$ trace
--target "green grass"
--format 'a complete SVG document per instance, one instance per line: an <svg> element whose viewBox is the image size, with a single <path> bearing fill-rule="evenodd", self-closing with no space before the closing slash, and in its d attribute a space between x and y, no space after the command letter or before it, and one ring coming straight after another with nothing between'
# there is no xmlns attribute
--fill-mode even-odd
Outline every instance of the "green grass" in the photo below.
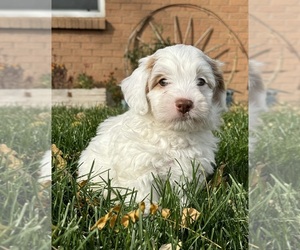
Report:
<svg viewBox="0 0 300 250"><path fill-rule="evenodd" d="M163 198L160 203L160 209L165 208L170 209L170 215L166 219L159 211L155 214L142 217L133 224L132 220L126 228L122 223L122 219L128 213L138 208L135 199L135 193L128 191L127 195L131 197L131 202L125 202L125 195L116 194L116 198L104 198L101 192L91 191L88 184L80 188L76 182L76 162L82 150L87 146L90 139L95 135L98 124L109 116L118 114L122 110L105 108L96 108L88 109L55 107L52 112L52 141L62 152L62 156L66 161L66 165L58 167L54 163L52 194L53 203L52 208L52 221L53 225L52 244L55 249L158 249L164 244L171 243L173 250L180 241L183 249L245 249L248 245L248 196L247 192L248 178L248 155L247 146L248 130L247 114L241 106L224 116L224 124L221 131L216 134L221 138L220 150L216 158L218 168L203 189L199 189L199 185L196 176L189 184L184 192L188 198L187 206L197 209L200 213L198 220L183 227L181 224L182 212L176 189L172 189L168 181L157 180L158 186ZM90 230L97 220L107 214L117 204L121 204L120 212L112 212L116 217L116 222L111 228L109 219L103 229ZM108 181L105 188L109 192L115 192Z"/></svg>
<svg viewBox="0 0 300 250"><path fill-rule="evenodd" d="M249 199L250 199L250 236L252 249L257 249L257 247L264 249L298 249L300 240L300 184L299 180L300 174L300 125L300 115L299 110L284 106L261 116L264 124L257 132L258 143L254 152L251 156L251 161L254 166L251 172L250 184L251 184ZM260 177L256 177L257 172L261 172Z"/></svg>
<svg viewBox="0 0 300 250"><path fill-rule="evenodd" d="M24 109L20 107L2 107L0 110L0 207L0 249L50 249L51 225L50 188L43 189L37 181L39 162L45 151L49 148L50 142L50 129L51 115L50 110L34 108L30 109ZM16 152L8 152L9 148Z"/></svg>
<svg viewBox="0 0 300 250"><path fill-rule="evenodd" d="M187 206L198 210L201 216L195 221L182 226L182 210L176 189L172 189L170 184L157 179L158 187L163 197L160 203L160 208L155 214L142 217L135 222L130 221L127 227L123 226L126 214L139 208L135 201L135 193L130 191L124 195L116 194L116 198L103 198L101 191L95 192L91 191L88 183L80 188L76 182L76 162L81 152L88 144L90 139L95 135L98 124L109 116L120 114L123 110L107 108L92 108L88 109L56 107L52 111L52 141L62 152L60 162L55 156L53 165L52 206L51 208L50 189L43 189L37 181L39 161L50 145L50 110L36 108L28 109L17 107L0 107L0 144L4 144L16 152L8 154L3 151L3 145L0 146L0 249L49 249L52 241L52 249L158 249L164 244L171 243L172 249L181 244L182 249L248 249L248 237L251 249L296 249L300 240L300 184L299 179L300 153L300 118L299 111L283 106L262 116L264 123L257 133L258 141L255 152L251 156L252 168L248 182L248 116L243 107L237 106L223 116L224 122L220 131L215 133L220 139L219 150L216 156L217 168L214 175L209 178L203 188L199 189L196 176L186 187ZM102 229L89 230L97 221L110 212L111 216ZM105 188L109 192L115 192L108 181ZM171 209L168 216L164 216L163 208ZM131 202L124 202L126 194L131 197ZM120 211L112 210L117 204L121 204ZM253 175L261 171L259 179ZM52 236L50 225L52 211Z"/></svg>

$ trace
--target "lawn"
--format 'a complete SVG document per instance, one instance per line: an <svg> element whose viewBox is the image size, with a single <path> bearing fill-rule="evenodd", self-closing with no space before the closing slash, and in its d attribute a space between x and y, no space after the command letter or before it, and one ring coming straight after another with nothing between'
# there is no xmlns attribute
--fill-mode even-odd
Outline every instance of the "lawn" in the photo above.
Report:
<svg viewBox="0 0 300 250"><path fill-rule="evenodd" d="M75 181L78 158L81 152L87 145L90 139L95 135L98 124L109 116L119 114L122 110L107 108L94 108L90 109L55 107L52 111L52 143L60 150L59 157L55 159L53 171L52 202L52 221L53 225L52 242L54 248L73 249L157 249L166 244L170 244L170 250L180 246L184 249L245 249L248 245L248 131L247 113L243 107L234 107L231 112L224 115L224 124L217 136L221 139L219 152L217 156L217 168L215 174L209 178L203 189L199 189L199 184L196 177L190 182L185 191L188 201L184 208L180 206L180 202L176 194L177 190L170 187L169 183L157 179L158 186L162 196L160 204L153 204L149 214L142 216L143 204L138 204L135 200L135 193L129 190L127 195L131 197L129 204L124 202L125 196L117 194L117 199L105 199L100 191L96 192L89 189L89 183L79 186ZM115 192L108 181L105 188L109 192ZM184 217L182 213L189 213L192 215ZM197 168L191 162L191 167Z"/></svg>
<svg viewBox="0 0 300 250"><path fill-rule="evenodd" d="M184 191L188 198L185 206L181 208L176 189L172 189L168 182L157 181L163 199L157 204L153 204L147 215L142 216L143 204L135 202L135 193L129 190L127 194L132 199L129 203L124 201L125 197L119 194L113 199L105 199L100 191L91 191L88 183L76 184L77 161L81 152L95 134L98 124L108 117L122 113L120 109L97 107L88 109L57 107L52 108L52 124L50 111L36 108L26 109L18 107L0 108L0 186L0 249L49 249L52 243L52 249L164 249L177 249L223 249L295 249L300 239L300 186L299 182L300 150L300 116L299 111L288 107L281 107L263 116L263 124L256 134L258 141L255 152L250 155L251 168L248 174L248 112L243 106L234 106L223 117L224 121L220 131L215 133L220 139L219 150L216 156L216 170L214 175L209 177L203 188L199 189L199 184L196 177L192 180ZM50 199L50 187L38 183L38 168L41 158L50 145L51 125L53 150L52 203ZM106 186L107 192L115 192L109 181ZM191 167L198 168L191 162Z"/></svg>
<svg viewBox="0 0 300 250"><path fill-rule="evenodd" d="M263 124L256 133L258 140L255 151L250 154L251 169L250 176L249 201L249 231L250 245L252 249L298 249L300 244L300 160L300 113L298 108L285 106L279 106L262 116Z"/></svg>
<svg viewBox="0 0 300 250"><path fill-rule="evenodd" d="M20 107L1 107L0 110L0 207L0 249L50 249L51 245L51 210L50 185L40 185L37 180L39 175L38 170L41 158L50 145L51 125L51 114L50 109L41 109L37 108L27 109Z"/></svg>

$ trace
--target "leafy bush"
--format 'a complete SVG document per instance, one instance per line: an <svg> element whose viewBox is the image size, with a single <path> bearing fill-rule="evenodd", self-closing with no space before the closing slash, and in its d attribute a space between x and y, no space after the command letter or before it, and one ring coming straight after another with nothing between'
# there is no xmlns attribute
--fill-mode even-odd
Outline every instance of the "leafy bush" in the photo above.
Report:
<svg viewBox="0 0 300 250"><path fill-rule="evenodd" d="M68 81L67 76L68 71L65 65L63 64L52 63L52 78L51 76L52 82L52 88L55 89L68 88L72 87L72 82L70 81Z"/></svg>
<svg viewBox="0 0 300 250"><path fill-rule="evenodd" d="M76 79L76 83L77 85L75 87L83 88L88 89L90 89L94 87L95 86L95 82L92 76L86 74L86 73L82 73L78 75Z"/></svg>
<svg viewBox="0 0 300 250"><path fill-rule="evenodd" d="M138 47L128 51L125 55L125 59L126 57L129 61L131 66L131 69L132 71L138 67L138 63L139 59L152 54L157 51L157 50L174 44L167 37L166 41L162 41L156 40L151 44L141 43Z"/></svg>
<svg viewBox="0 0 300 250"><path fill-rule="evenodd" d="M120 87L118 82L116 78L115 77L113 72L111 72L108 77L108 79L100 83L106 87L107 95L107 105L117 107L117 106L121 106L122 102L123 98L124 100L123 94Z"/></svg>
<svg viewBox="0 0 300 250"><path fill-rule="evenodd" d="M19 65L12 65L5 63L1 63L0 66L0 88L5 88L9 89L14 88L20 88L24 87L24 77L23 79L24 69Z"/></svg>

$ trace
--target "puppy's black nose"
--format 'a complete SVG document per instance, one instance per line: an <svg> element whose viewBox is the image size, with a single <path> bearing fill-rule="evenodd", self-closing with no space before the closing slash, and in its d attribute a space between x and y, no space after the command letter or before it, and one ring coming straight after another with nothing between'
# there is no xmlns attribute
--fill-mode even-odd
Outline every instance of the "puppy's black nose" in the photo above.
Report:
<svg viewBox="0 0 300 250"><path fill-rule="evenodd" d="M183 99L180 99L176 100L175 104L178 111L182 113L183 114L184 114L190 111L193 107L193 102L190 100L182 98Z"/></svg>

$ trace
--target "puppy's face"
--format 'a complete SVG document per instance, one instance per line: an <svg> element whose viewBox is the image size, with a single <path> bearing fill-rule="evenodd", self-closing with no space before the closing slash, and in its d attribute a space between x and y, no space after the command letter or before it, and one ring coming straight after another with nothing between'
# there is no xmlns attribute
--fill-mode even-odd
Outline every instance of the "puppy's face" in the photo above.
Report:
<svg viewBox="0 0 300 250"><path fill-rule="evenodd" d="M222 75L219 69L219 63L206 56L203 52L192 46L180 45L175 45L159 50L151 56L141 59L139 68L137 68L129 78L125 79L121 86L129 106L137 111L141 114L151 113L155 120L170 128L178 130L193 129L197 128L200 129L201 125L212 127L214 122L217 111L225 105L224 84Z"/></svg>

